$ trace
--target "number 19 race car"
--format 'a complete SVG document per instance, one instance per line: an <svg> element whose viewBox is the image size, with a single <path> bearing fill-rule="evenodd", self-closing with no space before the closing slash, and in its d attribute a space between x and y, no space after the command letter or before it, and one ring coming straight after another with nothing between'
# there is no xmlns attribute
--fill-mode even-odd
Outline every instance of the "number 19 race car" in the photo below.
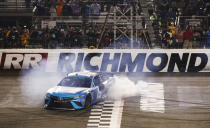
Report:
<svg viewBox="0 0 210 128"><path fill-rule="evenodd" d="M71 73L69 74L62 80L60 82L57 86L52 88L48 90L46 95L45 97L44 108L49 109L71 109L75 110L87 108L96 103L104 98L107 90L107 88L113 81L112 76L114 75L110 74L103 73L83 72L77 72L75 73Z"/></svg>

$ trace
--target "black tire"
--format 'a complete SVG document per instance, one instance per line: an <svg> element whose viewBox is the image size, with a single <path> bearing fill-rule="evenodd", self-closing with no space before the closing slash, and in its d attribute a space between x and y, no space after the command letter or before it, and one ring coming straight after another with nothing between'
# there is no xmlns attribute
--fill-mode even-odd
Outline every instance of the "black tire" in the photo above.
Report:
<svg viewBox="0 0 210 128"><path fill-rule="evenodd" d="M52 106L52 102L50 100L50 104L49 102L48 106L45 106L45 102L44 104L44 108L49 110L53 108L51 108Z"/></svg>
<svg viewBox="0 0 210 128"><path fill-rule="evenodd" d="M45 107L46 110L53 110L53 108L49 107Z"/></svg>
<svg viewBox="0 0 210 128"><path fill-rule="evenodd" d="M85 104L85 108L89 108L91 105L91 96L89 94L86 98Z"/></svg>

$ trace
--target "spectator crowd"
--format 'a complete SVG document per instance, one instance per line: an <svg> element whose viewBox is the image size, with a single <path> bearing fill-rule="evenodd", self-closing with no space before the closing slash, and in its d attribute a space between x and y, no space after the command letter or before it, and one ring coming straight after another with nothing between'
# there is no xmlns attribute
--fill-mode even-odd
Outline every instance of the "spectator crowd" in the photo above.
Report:
<svg viewBox="0 0 210 128"><path fill-rule="evenodd" d="M28 48L37 46L41 48L79 48L84 47L91 48L95 48L99 46L99 48L115 48L124 49L131 48L131 42L128 38L124 37L119 38L114 44L114 35L112 27L106 28L104 35L100 42L101 32L101 26L95 26L89 27L86 34L83 34L81 27L73 27L67 26L65 29L56 27L52 29L44 28L46 29L39 29L23 27L24 28L16 27L0 28L0 48ZM202 31L200 27L198 26L193 28L189 27L185 30L178 28L174 33L169 30L169 31L162 32L161 38L162 44L162 48L210 48L210 26L207 31ZM136 38L133 42L133 48L149 48L151 44L147 40L146 38L149 38L148 32L145 30L140 30ZM122 31L126 29L122 28ZM119 34L121 33L116 33Z"/></svg>
<svg viewBox="0 0 210 128"><path fill-rule="evenodd" d="M210 1L208 0L155 0L155 1L148 3L149 10L148 8L148 10L152 24L153 28L154 28L158 43L162 48L210 48L209 30L210 28Z"/></svg>
<svg viewBox="0 0 210 128"><path fill-rule="evenodd" d="M105 10L107 6L102 3L103 4L100 4L96 2L93 1L93 2L86 5L84 5L79 1L81 0L34 0L33 4L34 8L33 11L36 16L81 16L82 14L82 12L86 12L86 15L89 16L99 16L101 11L103 11Z"/></svg>
<svg viewBox="0 0 210 128"><path fill-rule="evenodd" d="M34 28L28 29L27 27L23 27L23 28L13 26L13 27L4 28L0 28L0 44L1 48L26 48L30 46L38 46L41 48L64 48L78 47L82 47L81 34L81 33L80 29L76 28L70 28L66 31L65 31L62 29L55 28L51 29L45 28L47 29L41 29L39 30Z"/></svg>
<svg viewBox="0 0 210 128"><path fill-rule="evenodd" d="M115 33L117 37L121 37L114 41L114 30L113 26L106 26L103 34L103 25L89 25L86 32L81 26L67 25L64 27L56 27L52 29L47 28L43 29L36 29L33 27L8 27L0 28L0 48L25 48L34 45L38 45L44 48L70 48L89 47L94 48L98 47L103 48L131 48L131 43L134 48L150 48L152 47L148 31L146 17L142 19L142 28L138 30L137 34L134 37L133 42L124 36L118 31ZM154 29L155 37L155 45L164 48L210 48L210 0L157 0L151 1L147 0L148 3L147 8L148 8L149 20L151 22ZM66 16L87 16L100 16L102 12L107 12L110 8L112 9L114 2L105 2L94 0L90 0L85 4L79 0L33 0L33 11L36 16L49 16L53 17ZM143 10L139 1L137 5L127 0L121 0L116 6L122 10L122 12L126 12L130 5L135 9L132 11L134 16L138 15L142 16ZM129 35L130 31L127 27L120 27L120 31ZM26 6L30 8L30 0L26 0ZM127 16L131 14L125 13Z"/></svg>
<svg viewBox="0 0 210 128"><path fill-rule="evenodd" d="M117 1L117 3L116 5L115 3L116 1L108 0L107 1L101 0L89 0L85 2L83 2L80 0L34 0L33 5L33 11L35 16L79 16L99 16L103 13L108 13L108 12L110 9L112 13L113 11L113 7L114 5L118 7L125 12L126 12L129 7L131 6L135 7L134 8L133 14L136 15L135 13L136 13L140 14L142 11L141 7L139 3L135 1L123 0ZM125 15L129 15L128 13Z"/></svg>
<svg viewBox="0 0 210 128"><path fill-rule="evenodd" d="M56 27L52 29L46 28L42 29L28 28L26 26L21 28L22 27L14 27L16 26L5 28L0 28L0 47L3 48L28 48L32 47L47 48L79 48L83 47L92 48L117 48L124 49L129 48L131 47L131 43L127 38L123 37L119 38L114 45L114 36L113 29L112 27L108 28L108 26L105 31L104 36L103 35L101 39L101 30L102 32L101 26L97 26L97 25L90 27L88 29L86 34L84 34L81 28L82 27L77 27L71 26L71 27L67 25L65 29ZM137 41L134 42L135 48L148 48L148 44L146 43L145 34L143 34L148 32L139 31L138 37ZM122 28L123 31L126 28ZM116 33L119 34L121 33Z"/></svg>

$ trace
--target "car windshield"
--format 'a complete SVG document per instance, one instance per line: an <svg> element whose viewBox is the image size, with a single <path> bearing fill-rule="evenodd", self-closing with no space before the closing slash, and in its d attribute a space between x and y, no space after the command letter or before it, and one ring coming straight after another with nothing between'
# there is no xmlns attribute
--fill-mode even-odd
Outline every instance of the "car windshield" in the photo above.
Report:
<svg viewBox="0 0 210 128"><path fill-rule="evenodd" d="M79 87L90 88L91 84L91 79L90 78L86 78L72 77L67 77L65 78L60 82L58 86L62 86L73 87Z"/></svg>

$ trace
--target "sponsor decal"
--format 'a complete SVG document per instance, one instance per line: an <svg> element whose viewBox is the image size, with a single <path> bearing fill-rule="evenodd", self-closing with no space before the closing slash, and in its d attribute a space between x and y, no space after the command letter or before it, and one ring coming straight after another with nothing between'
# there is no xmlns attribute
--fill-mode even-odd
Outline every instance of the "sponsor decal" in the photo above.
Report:
<svg viewBox="0 0 210 128"><path fill-rule="evenodd" d="M197 52L193 52L193 50L188 52L184 52L184 50L179 50L182 52L174 52L165 50L165 52L160 50L156 50L152 51L142 50L142 52L139 50L93 50L95 51L87 50L69 50L72 52L66 52L65 50L51 51L47 50L43 53L35 52L36 50L32 52L28 51L29 52L16 53L18 52L4 52L0 53L0 59L1 63L0 67L1 71L7 70L15 71L35 69L40 69L44 72L74 72L83 71L106 72L167 72L209 72L209 68L208 57L210 54L206 53Z"/></svg>

